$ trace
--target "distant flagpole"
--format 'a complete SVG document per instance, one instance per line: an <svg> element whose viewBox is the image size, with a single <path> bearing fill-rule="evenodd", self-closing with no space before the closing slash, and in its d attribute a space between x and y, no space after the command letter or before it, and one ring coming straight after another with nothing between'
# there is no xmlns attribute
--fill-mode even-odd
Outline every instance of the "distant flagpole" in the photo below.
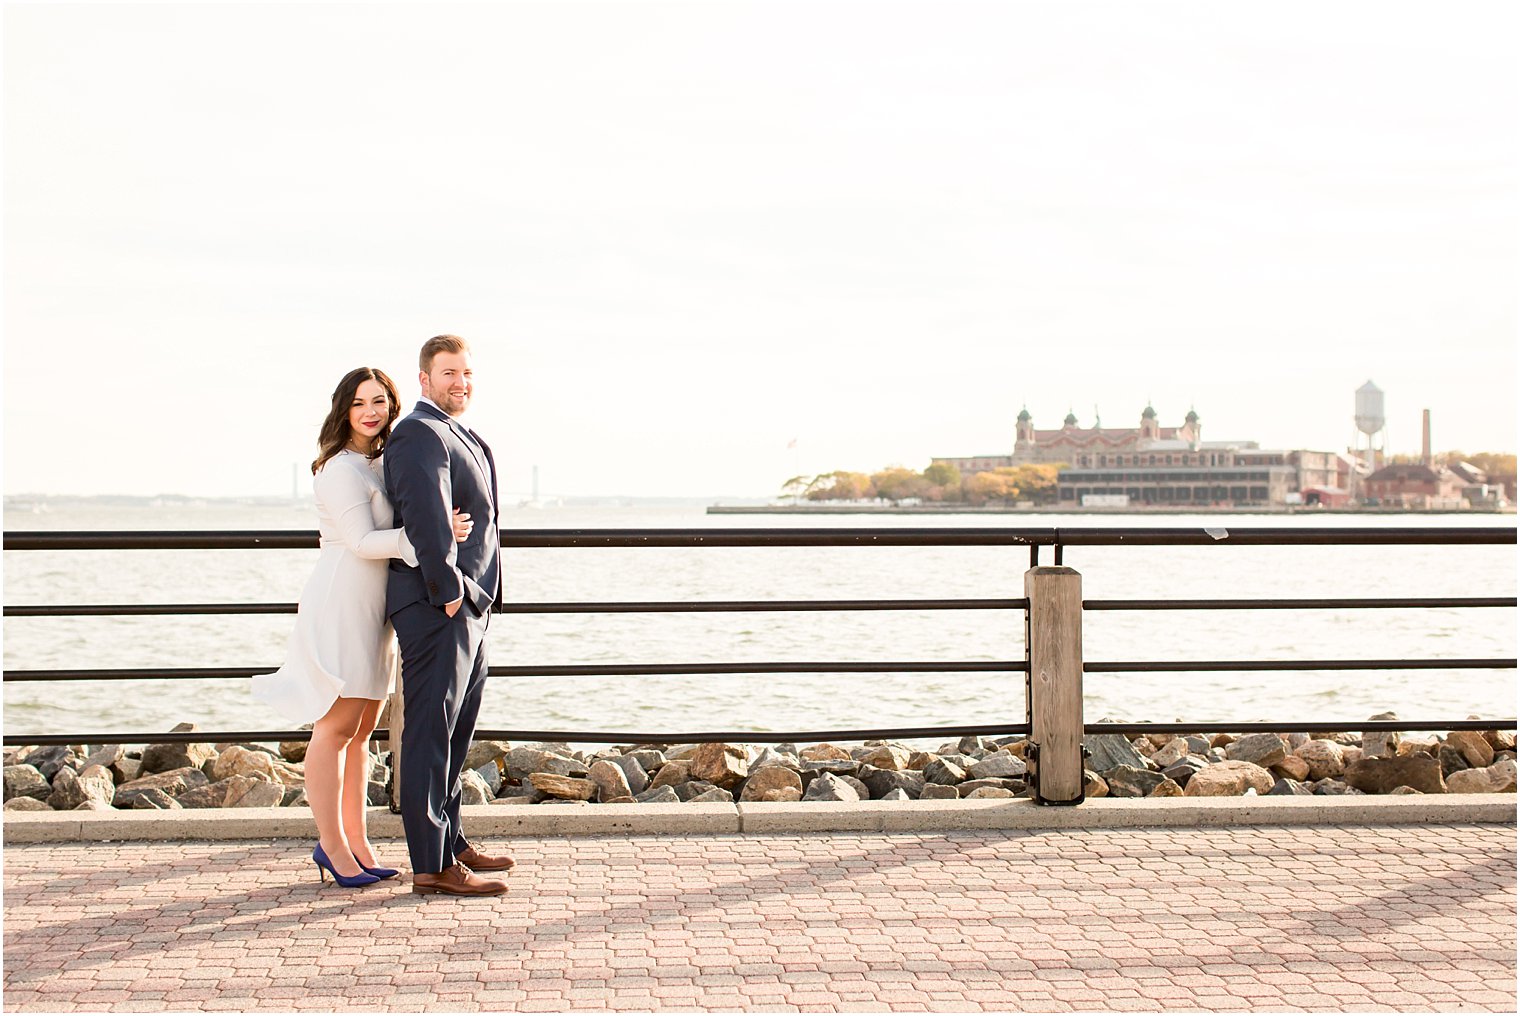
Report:
<svg viewBox="0 0 1520 1016"><path fill-rule="evenodd" d="M787 448L792 451L793 465L793 477L801 476L799 461L800 463L799 439L795 437L788 442ZM793 493L794 506L800 499L800 493Z"/></svg>

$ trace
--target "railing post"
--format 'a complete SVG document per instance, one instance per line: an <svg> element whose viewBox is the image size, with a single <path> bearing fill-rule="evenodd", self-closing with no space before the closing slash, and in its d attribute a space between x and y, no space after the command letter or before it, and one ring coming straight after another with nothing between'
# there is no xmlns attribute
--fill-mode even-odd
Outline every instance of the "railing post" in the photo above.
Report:
<svg viewBox="0 0 1520 1016"><path fill-rule="evenodd" d="M1082 617L1081 575L1074 569L1060 566L1040 566L1025 571L1024 587L1028 605L1026 617L1026 643L1029 668L1026 680L1026 698L1031 744L1028 756L1032 797L1039 804L1076 805L1084 800L1082 679L1083 667L1081 639Z"/></svg>
<svg viewBox="0 0 1520 1016"><path fill-rule="evenodd" d="M388 715L388 750L390 754L390 785L389 810L393 813L400 814L401 747L404 722L404 702L402 692L400 666L396 668L395 686L387 702L386 711Z"/></svg>

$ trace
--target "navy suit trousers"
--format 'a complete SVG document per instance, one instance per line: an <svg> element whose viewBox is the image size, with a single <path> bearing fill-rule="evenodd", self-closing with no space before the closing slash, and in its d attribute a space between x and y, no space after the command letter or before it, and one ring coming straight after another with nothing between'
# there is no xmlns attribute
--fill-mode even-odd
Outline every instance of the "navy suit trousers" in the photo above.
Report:
<svg viewBox="0 0 1520 1016"><path fill-rule="evenodd" d="M490 615L477 616L467 597L453 617L427 602L412 603L390 616L398 638L404 706L400 773L400 807L413 872L436 873L448 868L468 845L463 836L460 818L462 767L474 735L487 673L486 635Z"/></svg>

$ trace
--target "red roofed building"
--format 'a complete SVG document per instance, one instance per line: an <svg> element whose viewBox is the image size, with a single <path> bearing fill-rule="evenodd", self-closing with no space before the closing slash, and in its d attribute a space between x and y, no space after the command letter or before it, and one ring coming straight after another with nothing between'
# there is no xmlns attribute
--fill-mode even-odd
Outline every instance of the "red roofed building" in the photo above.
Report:
<svg viewBox="0 0 1520 1016"><path fill-rule="evenodd" d="M1469 504L1465 496L1468 481L1450 469L1422 464L1395 464L1376 471L1365 479L1363 486L1365 500L1375 500L1379 505L1426 509L1441 508L1467 508Z"/></svg>

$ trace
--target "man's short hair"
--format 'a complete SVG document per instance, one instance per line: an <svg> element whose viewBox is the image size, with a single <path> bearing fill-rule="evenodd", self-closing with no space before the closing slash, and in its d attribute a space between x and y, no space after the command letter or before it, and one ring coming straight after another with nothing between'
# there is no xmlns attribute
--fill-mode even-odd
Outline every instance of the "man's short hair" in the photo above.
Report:
<svg viewBox="0 0 1520 1016"><path fill-rule="evenodd" d="M419 359L420 370L424 373L430 373L433 360L439 352L461 353L470 353L469 344L460 337L448 334L442 334L428 339L421 348Z"/></svg>

